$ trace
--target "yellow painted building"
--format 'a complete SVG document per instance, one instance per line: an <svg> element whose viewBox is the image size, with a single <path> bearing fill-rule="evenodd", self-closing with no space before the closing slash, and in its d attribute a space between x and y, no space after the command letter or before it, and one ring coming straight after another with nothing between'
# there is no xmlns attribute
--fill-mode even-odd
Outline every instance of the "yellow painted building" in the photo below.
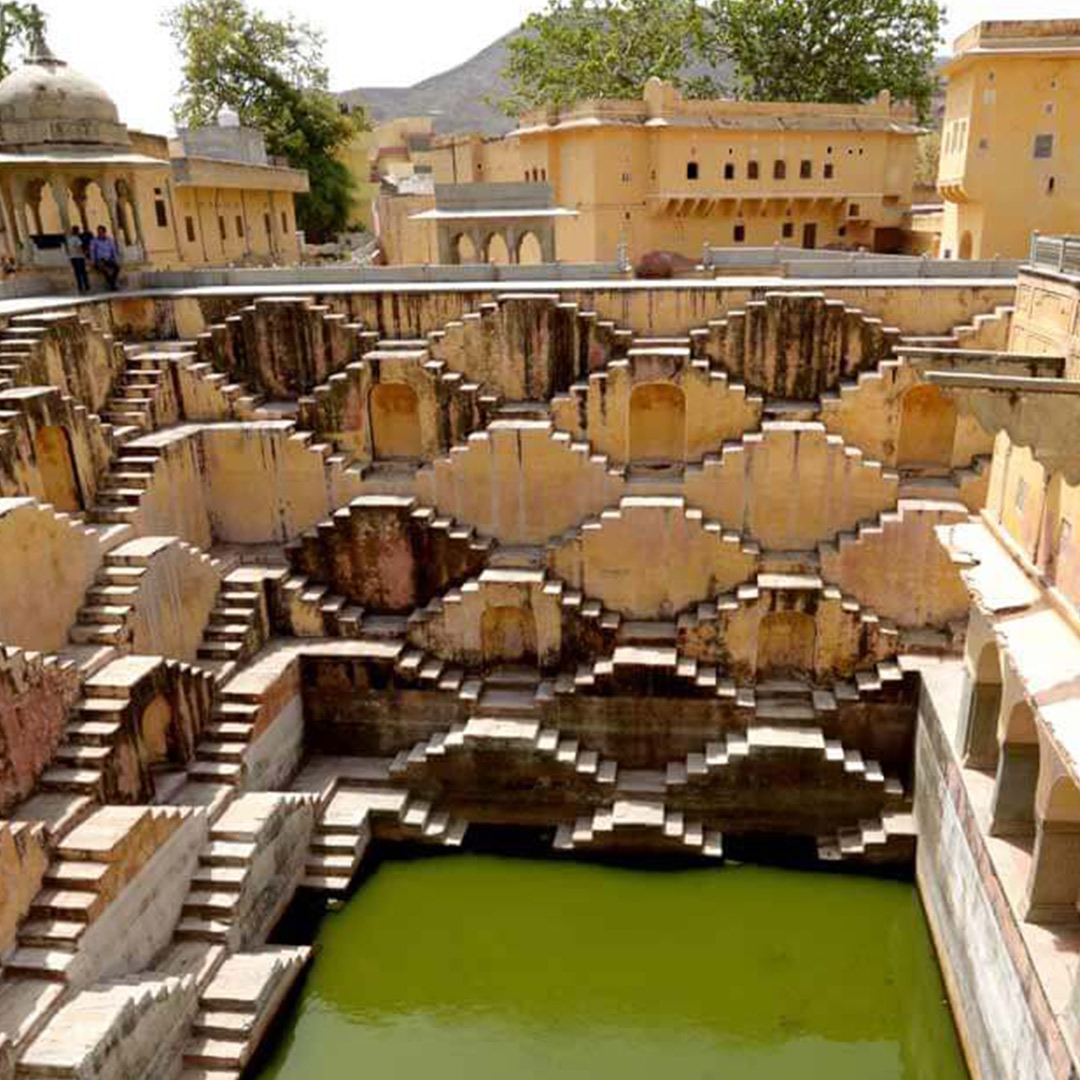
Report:
<svg viewBox="0 0 1080 1080"><path fill-rule="evenodd" d="M1080 98L1080 19L982 22L955 41L953 58L943 71L948 82L938 187L945 201L940 249L943 257L965 258L1022 257L1029 251L1031 232L1075 232L1080 222L1080 139L1075 135L1076 103Z"/></svg>
<svg viewBox="0 0 1080 1080"><path fill-rule="evenodd" d="M288 264L300 261L294 195L308 191L308 175L269 159L260 133L231 124L181 132L175 139L127 130L114 103L102 89L52 55L40 41L26 64L0 83L0 253L17 268L39 272L69 270L63 239L75 225L92 232L104 225L115 238L127 268L179 268L241 264Z"/></svg>
<svg viewBox="0 0 1080 1080"><path fill-rule="evenodd" d="M718 247L786 246L897 251L902 248L904 219L911 206L918 128L909 107L893 105L886 95L866 105L806 104L684 100L675 87L653 78L639 101L588 100L566 109L545 110L522 117L517 129L502 139L459 138L434 141L430 158L437 183L526 183L550 186L553 204L568 212L558 222L556 251L559 261L611 262L623 244L632 260L652 250L671 250L696 259L706 244ZM434 242L419 236L405 247L409 255L435 250Z"/></svg>

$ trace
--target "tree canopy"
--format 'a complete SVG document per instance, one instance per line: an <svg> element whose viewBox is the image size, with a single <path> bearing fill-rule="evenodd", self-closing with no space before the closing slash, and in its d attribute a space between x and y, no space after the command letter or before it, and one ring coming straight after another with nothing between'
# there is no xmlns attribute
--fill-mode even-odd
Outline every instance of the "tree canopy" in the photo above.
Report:
<svg viewBox="0 0 1080 1080"><path fill-rule="evenodd" d="M14 51L19 46L26 48L39 39L43 39L46 26L46 17L36 3L4 2L0 4L0 78L6 77L15 65Z"/></svg>
<svg viewBox="0 0 1080 1080"><path fill-rule="evenodd" d="M534 108L592 98L638 98L651 75L671 81L688 97L712 96L723 91L751 100L846 102L866 101L886 89L896 98L913 102L924 116L928 111L936 84L934 64L941 37L942 10L936 0L710 0L708 7L693 0L548 0L547 10L529 17L509 46L510 58L504 73L512 92L498 104L511 115ZM732 85L723 85L718 73L727 61L734 72Z"/></svg>
<svg viewBox="0 0 1080 1080"><path fill-rule="evenodd" d="M861 102L888 90L894 98L912 102L923 116L928 114L937 81L934 67L941 34L943 12L936 0L712 0L707 38L734 61L739 95L754 100L809 102Z"/></svg>
<svg viewBox="0 0 1080 1080"><path fill-rule="evenodd" d="M689 96L704 96L718 89L708 76L686 76L687 60L703 54L704 12L694 0L548 0L547 10L530 16L509 44L509 62L503 74L512 87L510 95L497 103L510 115L546 105L566 105L578 100L597 98L638 98L646 81L654 75L674 83Z"/></svg>
<svg viewBox="0 0 1080 1080"><path fill-rule="evenodd" d="M341 231L348 223L354 187L349 169L334 156L363 124L363 117L344 115L329 89L328 71L323 60L324 36L310 25L290 17L278 21L240 0L185 0L167 14L165 22L183 58L180 99L173 116L178 124L196 127L214 123L222 108L234 111L244 125L259 129L265 135L268 152L309 173L312 192L297 201L299 227L317 240Z"/></svg>

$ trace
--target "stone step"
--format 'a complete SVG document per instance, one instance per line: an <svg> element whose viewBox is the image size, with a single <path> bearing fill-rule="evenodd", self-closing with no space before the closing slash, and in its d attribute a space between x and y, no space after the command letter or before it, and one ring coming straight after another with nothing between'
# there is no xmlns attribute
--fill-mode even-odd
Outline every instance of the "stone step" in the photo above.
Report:
<svg viewBox="0 0 1080 1080"><path fill-rule="evenodd" d="M118 722L111 722L96 720L75 720L67 724L65 728L65 737L67 741L85 746L110 746L122 729L122 725Z"/></svg>
<svg viewBox="0 0 1080 1080"><path fill-rule="evenodd" d="M234 866L200 865L196 870L192 878L192 887L197 890L214 893L238 892L247 876L248 870L247 866Z"/></svg>
<svg viewBox="0 0 1080 1080"><path fill-rule="evenodd" d="M226 943L231 928L229 923L220 921L195 917L183 917L180 922L174 936L175 940L182 941L199 941L213 943Z"/></svg>
<svg viewBox="0 0 1080 1080"><path fill-rule="evenodd" d="M234 914L238 900L237 892L213 892L191 891L185 901L183 907L183 915L205 918L228 918Z"/></svg>
<svg viewBox="0 0 1080 1080"><path fill-rule="evenodd" d="M247 742L219 742L205 741L198 745L196 752L198 758L210 762L241 762L248 747Z"/></svg>
<svg viewBox="0 0 1080 1080"><path fill-rule="evenodd" d="M231 762L203 761L196 761L188 766L188 774L190 779L200 782L226 784L237 786L241 782L242 774L242 765Z"/></svg>
<svg viewBox="0 0 1080 1080"><path fill-rule="evenodd" d="M54 767L45 772L41 778L40 784L43 789L50 791L57 791L94 796L99 795L102 782L102 773L96 770L58 768Z"/></svg>
<svg viewBox="0 0 1080 1080"><path fill-rule="evenodd" d="M101 769L115 751L112 745L88 745L77 743L63 743L56 751L54 759L71 768Z"/></svg>
<svg viewBox="0 0 1080 1080"><path fill-rule="evenodd" d="M74 958L74 953L62 950L19 947L7 960L4 966L4 974L8 977L39 979L61 982L66 982L67 972Z"/></svg>
<svg viewBox="0 0 1080 1080"><path fill-rule="evenodd" d="M37 895L31 905L30 910L31 917L38 919L88 923L94 910L101 903L96 892L64 890L52 888L44 888Z"/></svg>
<svg viewBox="0 0 1080 1080"><path fill-rule="evenodd" d="M46 950L55 950L73 952L77 950L79 940L87 929L87 924L83 922L54 919L30 919L22 924L18 932L18 941L21 946Z"/></svg>
<svg viewBox="0 0 1080 1080"><path fill-rule="evenodd" d="M343 894L347 892L351 884L351 877L337 876L328 876L312 874L306 874L300 883L302 887L316 891Z"/></svg>
<svg viewBox="0 0 1080 1080"><path fill-rule="evenodd" d="M183 1051L183 1062L185 1066L189 1065L229 1069L242 1070L246 1064L248 1055L243 1044L231 1041L205 1037L195 1037L186 1044Z"/></svg>
<svg viewBox="0 0 1080 1080"><path fill-rule="evenodd" d="M106 863L93 861L61 858L49 865L42 883L49 887L67 890L79 890L94 893L99 889L110 868Z"/></svg>
<svg viewBox="0 0 1080 1080"><path fill-rule="evenodd" d="M193 1031L198 1035L225 1041L245 1043L253 1033L257 1019L253 1014L228 1011L217 1011L203 1010L196 1014L192 1027Z"/></svg>
<svg viewBox="0 0 1080 1080"><path fill-rule="evenodd" d="M212 866L249 867L256 853L256 843L213 840L204 847L199 857L200 864L204 866Z"/></svg>

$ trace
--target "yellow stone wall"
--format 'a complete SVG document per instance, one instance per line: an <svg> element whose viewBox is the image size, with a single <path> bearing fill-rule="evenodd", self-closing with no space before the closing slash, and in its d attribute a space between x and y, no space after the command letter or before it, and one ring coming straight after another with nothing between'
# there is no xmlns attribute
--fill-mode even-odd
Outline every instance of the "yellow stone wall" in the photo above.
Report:
<svg viewBox="0 0 1080 1080"><path fill-rule="evenodd" d="M1077 20L1033 21L1019 24L982 23L956 42L954 58L945 69L947 91L938 186L946 200L940 246L942 257L986 259L995 257L1022 258L1027 254L1033 229L1046 233L1075 232L1080 206L1080 191L1070 179L1080 170L1080 145L1072 133L1073 103L1080 92L1080 54L1068 45L1077 36ZM1053 149L1050 157L1035 157L1035 138L1040 135L1053 135ZM1017 26L1023 31L1023 43L1016 45Z"/></svg>

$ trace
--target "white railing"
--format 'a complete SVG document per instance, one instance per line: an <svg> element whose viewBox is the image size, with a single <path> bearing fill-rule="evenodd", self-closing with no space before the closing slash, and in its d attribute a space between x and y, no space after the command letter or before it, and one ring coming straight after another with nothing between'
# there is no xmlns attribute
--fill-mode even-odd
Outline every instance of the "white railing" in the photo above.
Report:
<svg viewBox="0 0 1080 1080"><path fill-rule="evenodd" d="M1080 275L1080 236L1044 236L1034 232L1032 239L1030 257L1031 265L1060 272Z"/></svg>

